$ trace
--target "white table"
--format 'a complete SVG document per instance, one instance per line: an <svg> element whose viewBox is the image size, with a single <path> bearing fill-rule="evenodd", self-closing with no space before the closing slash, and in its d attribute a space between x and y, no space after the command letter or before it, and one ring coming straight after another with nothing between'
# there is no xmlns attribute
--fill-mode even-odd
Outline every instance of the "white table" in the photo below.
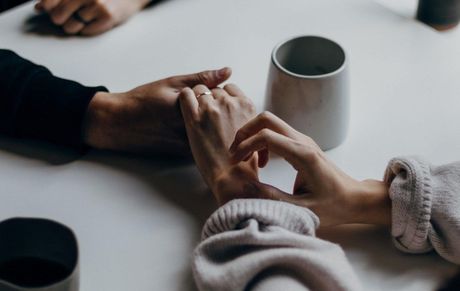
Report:
<svg viewBox="0 0 460 291"><path fill-rule="evenodd" d="M352 110L351 127L348 138L342 146L329 152L328 156L342 168L356 178L381 178L388 159L398 155L419 154L437 164L457 159L460 146L460 97L460 62L458 55L460 45L427 27L366 0L225 0L171 0L143 12L123 26L97 38L60 37L36 34L34 29L24 23L32 14L32 5L28 4L0 16L0 47L11 48L21 55L51 68L55 74L91 85L104 84L113 91L126 90L140 84L167 76L229 65L234 69L233 81L242 87L262 110L270 51L278 41L300 34L320 34L337 40L349 51L352 79ZM193 165L159 158L153 159L93 151L78 159L71 153L61 148L48 145L27 143L1 138L0 146L0 219L16 216L33 216L48 217L63 222L74 229L79 239L81 254L81 291L115 291L194 290L189 264L192 250L198 240L202 223L213 208L211 198ZM373 227L346 227L327 232L321 235L342 245L367 290L431 290L454 271L455 267L435 255L407 256L395 250L386 230ZM288 190L293 182L294 171L281 160L275 160L263 173L264 180Z"/></svg>

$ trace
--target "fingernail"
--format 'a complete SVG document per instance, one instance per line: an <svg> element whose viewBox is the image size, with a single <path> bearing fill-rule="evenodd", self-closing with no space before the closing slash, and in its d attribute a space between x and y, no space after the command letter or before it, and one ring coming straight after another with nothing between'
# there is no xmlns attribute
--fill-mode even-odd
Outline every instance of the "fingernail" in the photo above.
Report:
<svg viewBox="0 0 460 291"><path fill-rule="evenodd" d="M221 77L225 77L227 73L228 68L226 67L224 68L223 68L217 71L217 76L221 78Z"/></svg>

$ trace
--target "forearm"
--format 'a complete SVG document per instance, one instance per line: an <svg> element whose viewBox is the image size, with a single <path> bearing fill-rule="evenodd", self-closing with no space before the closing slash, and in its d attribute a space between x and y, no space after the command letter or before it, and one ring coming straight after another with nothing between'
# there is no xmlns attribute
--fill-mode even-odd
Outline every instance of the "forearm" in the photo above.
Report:
<svg viewBox="0 0 460 291"><path fill-rule="evenodd" d="M86 87L73 81L61 79L54 76L44 67L32 63L9 51L0 49L0 133L20 137L35 138L78 147L84 144L82 136L82 124L89 103L95 94L100 91L106 91L105 87Z"/></svg>
<svg viewBox="0 0 460 291"><path fill-rule="evenodd" d="M388 186L384 181L374 180L366 180L359 183L356 195L351 204L351 211L352 215L347 223L371 224L389 226L391 225L391 202L388 191Z"/></svg>
<svg viewBox="0 0 460 291"><path fill-rule="evenodd" d="M245 290L249 285L256 289L269 286L277 287L279 282L287 282L300 290L360 290L360 286L342 250L337 245L315 238L315 230L318 224L318 219L312 212L306 209L282 202L258 199L242 199L229 202L215 212L208 220L203 229L203 240L196 249L193 260L193 267L195 279L200 290Z"/></svg>

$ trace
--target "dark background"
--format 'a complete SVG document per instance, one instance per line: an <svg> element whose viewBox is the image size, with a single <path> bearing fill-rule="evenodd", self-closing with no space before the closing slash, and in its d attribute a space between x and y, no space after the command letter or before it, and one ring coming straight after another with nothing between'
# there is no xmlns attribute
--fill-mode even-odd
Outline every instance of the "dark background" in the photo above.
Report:
<svg viewBox="0 0 460 291"><path fill-rule="evenodd" d="M23 3L30 1L28 0L0 0L0 13L5 11L9 9L19 5Z"/></svg>

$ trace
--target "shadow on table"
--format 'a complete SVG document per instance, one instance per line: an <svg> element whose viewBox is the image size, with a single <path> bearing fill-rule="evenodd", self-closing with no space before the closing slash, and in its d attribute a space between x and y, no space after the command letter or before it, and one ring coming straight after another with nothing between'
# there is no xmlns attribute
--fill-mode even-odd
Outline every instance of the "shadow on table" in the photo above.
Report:
<svg viewBox="0 0 460 291"><path fill-rule="evenodd" d="M167 156L145 157L134 155L92 150L86 153L76 151L63 147L47 143L32 141L17 140L5 137L0 137L0 153L8 155L18 156L25 159L41 162L49 166L57 166L79 161L100 164L134 177L152 189L152 195L159 195L161 199L184 211L194 220L195 224L201 227L212 212L216 207L211 194L203 182L201 177L191 160L179 159ZM194 283L191 271L189 267L180 279L183 287L179 291L188 291L193 290ZM201 232L197 231L195 237L190 238L190 242L199 242ZM190 245L192 251L195 245Z"/></svg>
<svg viewBox="0 0 460 291"><path fill-rule="evenodd" d="M52 22L47 14L42 13L40 14L34 14L27 18L23 26L23 32L28 33L35 34L43 36L50 36L67 37L61 27L57 26Z"/></svg>
<svg viewBox="0 0 460 291"><path fill-rule="evenodd" d="M16 156L20 156L25 158L42 161L47 164L52 165L60 165L67 164L81 158L84 152L80 152L65 147L43 142L32 140L19 140L3 136L0 136L0 150Z"/></svg>
<svg viewBox="0 0 460 291"><path fill-rule="evenodd" d="M417 277L425 278L443 282L455 274L454 265L447 262L436 254L434 252L426 254L406 254L396 249L393 244L389 229L384 227L361 225L348 225L323 229L318 232L319 237L336 243L343 247L346 252L349 252L360 257L360 268L365 268L367 273L383 273L393 280L397 281L411 275L417 275Z"/></svg>
<svg viewBox="0 0 460 291"><path fill-rule="evenodd" d="M191 160L184 160L166 156L148 157L149 158L126 154L119 154L110 152L92 151L82 159L85 161L102 164L118 171L123 172L140 180L152 189L152 195L160 195L159 199L163 199L168 203L186 212L194 221L198 228L194 236L189 240L193 243L189 246L191 252L194 249L195 245L200 239L200 231L201 227L212 212L216 207L213 197L205 185L199 173ZM185 268L183 275L177 278L181 283L180 291L185 291L196 290L191 268Z"/></svg>
<svg viewBox="0 0 460 291"><path fill-rule="evenodd" d="M82 160L104 165L117 170L142 181L157 193L161 193L164 197L165 201L169 202L183 210L194 218L196 222L202 225L216 207L212 195L204 183L192 160L165 155L145 157L137 155L127 154L122 154L113 152L92 150L89 154L85 156Z"/></svg>
<svg viewBox="0 0 460 291"><path fill-rule="evenodd" d="M36 34L42 36L47 36L68 37L74 37L74 35L70 36L65 33L61 27L54 24L51 20L48 14L44 13L40 13L36 14L31 14L25 21L23 26L23 30L25 33ZM145 9L150 9L169 0L154 0L149 3Z"/></svg>
<svg viewBox="0 0 460 291"><path fill-rule="evenodd" d="M79 160L102 164L126 173L143 181L153 189L160 193L164 193L165 200L172 203L182 209L195 218L198 223L203 224L207 218L216 206L210 192L205 186L199 173L196 169L191 159L176 158L172 156L162 155L146 157L136 155L94 150L84 151L73 150L65 147L43 142L28 140L19 140L2 136L0 139L0 150L13 155L25 158L44 162L45 164L56 166L67 164Z"/></svg>

